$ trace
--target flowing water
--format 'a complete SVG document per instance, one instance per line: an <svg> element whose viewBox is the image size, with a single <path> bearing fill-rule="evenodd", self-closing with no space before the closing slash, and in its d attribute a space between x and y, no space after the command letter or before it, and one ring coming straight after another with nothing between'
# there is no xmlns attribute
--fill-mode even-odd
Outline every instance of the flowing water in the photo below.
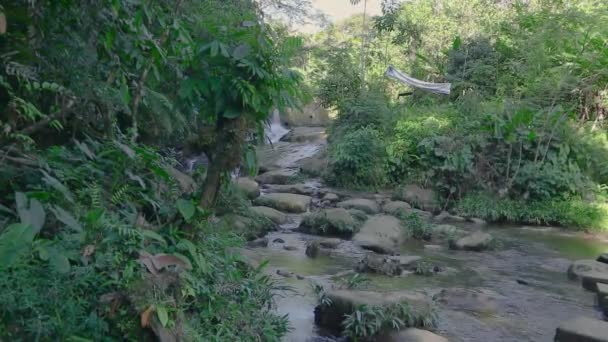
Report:
<svg viewBox="0 0 608 342"><path fill-rule="evenodd" d="M447 271L431 276L408 275L397 277L368 275L371 279L365 290L380 291L418 290L434 295L445 289L456 299L446 304L438 304L438 333L453 341L504 342L509 341L553 341L556 327L562 322L579 315L600 318L601 314L594 306L594 294L583 290L579 283L567 280L566 271L573 260L596 257L600 253L608 251L608 241L602 238L567 232L561 229L520 226L490 226L486 228L500 243L495 250L478 253L455 251L442 247L429 248L419 241L408 242L400 251L402 255L418 255L431 264L440 266ZM341 243L335 257L308 258L305 254L307 242L320 237L294 232L301 219L301 215L291 215L291 223L281 226L280 230L269 234L270 245L266 248L256 248L248 252L253 259L269 261L268 272L276 275L277 271L294 273L300 277L285 278L276 276L295 290L284 294L276 301L279 313L289 315L292 330L285 340L290 342L325 341L332 339L316 339L325 334L314 325L314 310L316 299L310 286L312 282L330 287L336 283L337 275L351 271L355 262L365 254L350 242ZM324 141L302 143L280 143L261 152L267 163L280 168L296 168L299 160L311 156L323 147ZM304 183L313 189L319 189L323 185L317 178ZM379 194L356 193L357 197L373 198ZM283 249L286 245L291 246L293 250ZM465 224L460 228L469 229Z"/></svg>

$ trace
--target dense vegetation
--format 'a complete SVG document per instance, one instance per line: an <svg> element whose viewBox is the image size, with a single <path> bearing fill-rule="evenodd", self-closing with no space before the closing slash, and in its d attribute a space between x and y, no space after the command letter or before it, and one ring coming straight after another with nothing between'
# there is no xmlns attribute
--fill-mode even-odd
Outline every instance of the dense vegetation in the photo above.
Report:
<svg viewBox="0 0 608 342"><path fill-rule="evenodd" d="M255 168L250 146L271 109L296 104L300 75L289 68L290 55L300 47L300 41L266 24L255 1L177 0L149 1L23 1L4 2L0 7L0 255L0 340L77 340L81 341L152 340L154 334L162 340L218 341L233 340L277 341L287 330L287 319L270 311L278 286L268 277L247 265L231 249L267 230L269 223L248 210L242 197L224 185L227 174L239 165ZM211 161L209 169L193 178L178 171L180 151L205 151ZM236 225L234 220L245 220L247 224Z"/></svg>
<svg viewBox="0 0 608 342"><path fill-rule="evenodd" d="M338 186L383 188L390 185L415 183L437 190L444 206L467 216L479 216L494 221L514 221L538 224L556 224L587 229L608 229L608 213L604 191L607 181L608 144L605 118L608 105L608 26L601 24L608 19L608 7L604 2L592 1L441 1L419 0L397 4L386 1L383 14L366 27L361 17L355 17L311 37L306 75L324 104L338 111L337 119L331 127L330 167L325 179ZM410 94L400 94L407 87L384 77L383 73L390 64L422 80L453 83L451 96L433 95L414 88Z"/></svg>

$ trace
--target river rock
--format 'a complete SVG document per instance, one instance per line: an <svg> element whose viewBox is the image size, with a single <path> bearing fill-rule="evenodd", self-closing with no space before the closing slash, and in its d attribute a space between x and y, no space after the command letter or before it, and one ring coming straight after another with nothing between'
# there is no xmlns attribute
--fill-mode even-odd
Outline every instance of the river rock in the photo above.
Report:
<svg viewBox="0 0 608 342"><path fill-rule="evenodd" d="M322 199L323 201L327 201L331 203L339 201L339 197L337 194L333 193L326 193Z"/></svg>
<svg viewBox="0 0 608 342"><path fill-rule="evenodd" d="M608 264L608 253L604 253L599 256L598 255L597 261L600 262Z"/></svg>
<svg viewBox="0 0 608 342"><path fill-rule="evenodd" d="M292 213L303 213L307 211L310 205L312 200L309 196L293 194L281 193L270 193L272 194L267 194L256 199L254 202L257 206L265 206L273 208L280 211Z"/></svg>
<svg viewBox="0 0 608 342"><path fill-rule="evenodd" d="M260 191L259 184L252 179L244 177L241 177L236 180L235 184L236 188L246 195L250 199L254 199L260 196Z"/></svg>
<svg viewBox="0 0 608 342"><path fill-rule="evenodd" d="M607 317L608 319L608 284L598 283L597 286L597 301L598 305L603 312L606 318Z"/></svg>
<svg viewBox="0 0 608 342"><path fill-rule="evenodd" d="M329 239L324 239L319 241L319 245L324 248L331 249L336 249L340 244L344 242L345 241L340 239L334 238L327 238Z"/></svg>
<svg viewBox="0 0 608 342"><path fill-rule="evenodd" d="M347 210L342 208L331 208L329 209L324 209L309 213L303 218L299 228L300 231L312 234L327 235L349 237L358 231L361 221Z"/></svg>
<svg viewBox="0 0 608 342"><path fill-rule="evenodd" d="M273 185L268 188L269 192L288 193L298 194L305 195L312 195L315 193L315 189L308 186L304 184L286 184L282 185Z"/></svg>
<svg viewBox="0 0 608 342"><path fill-rule="evenodd" d="M249 209L254 212L270 220L277 225L281 225L287 223L288 219L287 215L275 209L269 207L259 206L254 206Z"/></svg>
<svg viewBox="0 0 608 342"><path fill-rule="evenodd" d="M568 270L568 277L572 280L581 280L583 288L592 291L597 291L597 283L601 283L608 284L608 264L603 263L593 260L580 260L573 263Z"/></svg>
<svg viewBox="0 0 608 342"><path fill-rule="evenodd" d="M312 157L306 158L299 162L300 167L300 171L305 174L310 176L315 177L321 176L328 166L328 162L323 153L316 155Z"/></svg>
<svg viewBox="0 0 608 342"><path fill-rule="evenodd" d="M296 246L286 245L282 247L284 248L282 249L289 251L295 251L299 249Z"/></svg>
<svg viewBox="0 0 608 342"><path fill-rule="evenodd" d="M608 342L608 323L596 319L585 317L578 317L561 324L556 331L555 342Z"/></svg>
<svg viewBox="0 0 608 342"><path fill-rule="evenodd" d="M375 341L390 342L449 342L446 338L435 334L429 331L415 328L407 328L407 329L400 331L387 334L379 336Z"/></svg>
<svg viewBox="0 0 608 342"><path fill-rule="evenodd" d="M267 247L269 243L269 242L268 238L264 237L265 238L261 238L250 241L247 244L248 247L252 248L256 248Z"/></svg>
<svg viewBox="0 0 608 342"><path fill-rule="evenodd" d="M441 224L437 225L431 225L431 231L433 236L440 239L446 239L463 237L467 233L464 230L448 224Z"/></svg>
<svg viewBox="0 0 608 342"><path fill-rule="evenodd" d="M309 257L312 258L316 258L319 256L328 256L332 253L326 249L322 248L319 242L317 241L310 241L306 246L305 254Z"/></svg>
<svg viewBox="0 0 608 342"><path fill-rule="evenodd" d="M430 311L431 302L424 294L409 291L389 292L382 293L369 291L347 290L333 290L325 294L332 304L324 305L320 305L315 308L315 323L320 326L337 331L342 331L342 323L346 316L354 312L356 308L365 305L375 307L385 307L400 303L408 303L412 309L412 313L416 319Z"/></svg>
<svg viewBox="0 0 608 342"><path fill-rule="evenodd" d="M246 240L250 241L264 236L272 229L272 225L267 224L259 220L255 220L251 218L239 215L232 214L228 214L218 218L218 224L226 227L225 228L240 234L245 237Z"/></svg>
<svg viewBox="0 0 608 342"><path fill-rule="evenodd" d="M378 249L379 250L392 251L397 249L405 240L405 234L400 220L392 216L386 215L376 215L368 219L357 234L351 239L363 248L370 250Z"/></svg>
<svg viewBox="0 0 608 342"><path fill-rule="evenodd" d="M380 211L378 204L374 201L367 199L360 198L358 199L353 199L341 202L336 205L340 208L351 209L357 209L371 215L378 214Z"/></svg>
<svg viewBox="0 0 608 342"><path fill-rule="evenodd" d="M294 273L289 271L277 270L276 273L277 274L286 278L290 278L294 277Z"/></svg>
<svg viewBox="0 0 608 342"><path fill-rule="evenodd" d="M461 223L466 221L466 219L462 217L450 214L450 213L446 211L442 211L441 213L433 217L433 221L439 223Z"/></svg>
<svg viewBox="0 0 608 342"><path fill-rule="evenodd" d="M422 209L422 210L434 212L439 208L439 204L437 200L437 197L434 191L429 189L425 189L417 185L407 185L397 190L393 198L404 201L416 208Z"/></svg>
<svg viewBox="0 0 608 342"><path fill-rule="evenodd" d="M493 238L490 234L482 232L476 232L465 237L455 240L450 240L450 248L458 250L477 251L481 251L485 250L489 248Z"/></svg>
<svg viewBox="0 0 608 342"><path fill-rule="evenodd" d="M492 290L480 288L450 288L441 290L435 297L442 305L452 310L472 312L480 314L492 314L497 312L499 307L499 299L505 299Z"/></svg>
<svg viewBox="0 0 608 342"><path fill-rule="evenodd" d="M389 201L384 204L382 208L382 211L387 214L393 215L397 215L401 213L405 213L412 209L410 205L408 203L401 201Z"/></svg>
<svg viewBox="0 0 608 342"><path fill-rule="evenodd" d="M282 185L290 183L295 177L295 171L289 170L275 170L269 171L264 173L257 176L255 180L259 183L264 184L277 184Z"/></svg>
<svg viewBox="0 0 608 342"><path fill-rule="evenodd" d="M415 268L416 263L420 261L422 257L416 256L386 256L373 253L368 253L356 266L356 271L362 273L366 272L369 273L376 273L391 276L396 276L401 275L403 271L411 270Z"/></svg>

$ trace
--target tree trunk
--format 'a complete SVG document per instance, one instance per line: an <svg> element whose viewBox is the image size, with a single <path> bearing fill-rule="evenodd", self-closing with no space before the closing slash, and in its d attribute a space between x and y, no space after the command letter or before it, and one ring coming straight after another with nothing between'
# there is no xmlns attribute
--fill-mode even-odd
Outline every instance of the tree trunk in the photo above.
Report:
<svg viewBox="0 0 608 342"><path fill-rule="evenodd" d="M210 153L209 157L210 163L206 178L204 183L200 202L200 206L207 209L212 207L216 201L218 193L222 183L222 175L234 169L239 165L241 159L243 144L244 146L247 131L247 127L245 115L243 114L235 119L223 119L218 122L217 127L217 135L210 149Z"/></svg>

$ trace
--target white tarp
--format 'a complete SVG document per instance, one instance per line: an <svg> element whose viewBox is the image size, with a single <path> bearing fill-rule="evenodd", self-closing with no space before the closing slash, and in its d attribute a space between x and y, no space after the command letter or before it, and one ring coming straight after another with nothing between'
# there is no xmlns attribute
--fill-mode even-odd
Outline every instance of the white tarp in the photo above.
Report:
<svg viewBox="0 0 608 342"><path fill-rule="evenodd" d="M439 94L449 95L451 90L451 83L435 83L425 82L411 77L403 73L396 69L392 66L389 66L385 74L389 77L393 78L401 82L420 89L434 93Z"/></svg>

